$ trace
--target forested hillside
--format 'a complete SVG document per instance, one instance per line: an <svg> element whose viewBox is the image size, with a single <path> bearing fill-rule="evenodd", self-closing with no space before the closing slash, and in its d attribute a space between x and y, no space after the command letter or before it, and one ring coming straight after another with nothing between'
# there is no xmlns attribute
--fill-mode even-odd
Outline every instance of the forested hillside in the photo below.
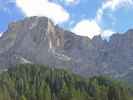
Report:
<svg viewBox="0 0 133 100"><path fill-rule="evenodd" d="M102 77L95 77L87 79L81 77L64 70L60 70L52 68L51 69L46 66L42 65L38 65L26 64L24 65L19 65L12 67L14 66L11 67L6 71L1 72L0 77L0 100L133 100L131 90L127 87L126 87L119 82L114 81L108 78Z"/></svg>

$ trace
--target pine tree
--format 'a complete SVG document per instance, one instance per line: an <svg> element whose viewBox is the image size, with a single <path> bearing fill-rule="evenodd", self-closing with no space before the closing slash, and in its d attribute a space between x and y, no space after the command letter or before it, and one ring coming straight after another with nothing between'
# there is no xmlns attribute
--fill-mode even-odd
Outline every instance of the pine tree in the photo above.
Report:
<svg viewBox="0 0 133 100"><path fill-rule="evenodd" d="M51 90L50 89L49 85L46 85L44 89L44 100L52 100Z"/></svg>
<svg viewBox="0 0 133 100"><path fill-rule="evenodd" d="M26 98L26 97L24 95L20 97L20 100L29 100L27 99Z"/></svg>

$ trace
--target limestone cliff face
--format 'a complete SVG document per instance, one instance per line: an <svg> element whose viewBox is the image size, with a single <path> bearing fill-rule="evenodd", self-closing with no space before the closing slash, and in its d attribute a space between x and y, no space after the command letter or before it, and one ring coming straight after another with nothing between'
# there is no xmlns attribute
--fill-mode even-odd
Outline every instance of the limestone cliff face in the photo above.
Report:
<svg viewBox="0 0 133 100"><path fill-rule="evenodd" d="M61 49L64 53L63 49L64 47L64 30L60 29L59 27L54 25L52 21L45 17L33 17L18 21L20 22L15 22L10 24L8 29L1 38L0 41L0 51L1 59L0 64L5 65L16 64L17 62L21 62L21 59L28 59L26 60L34 63L45 64L53 65L55 66L56 64L64 62L64 59L68 59L69 58L62 53L61 53ZM54 59L60 59L60 62L57 62L59 61ZM5 60L5 58L8 58L8 60ZM60 53L58 53L59 51Z"/></svg>
<svg viewBox="0 0 133 100"><path fill-rule="evenodd" d="M6 43L7 42L11 42L13 44L11 45L20 46L20 42L21 43L26 42L25 44L31 42L35 45L39 45L44 41L46 40L48 44L47 43L49 49L50 48L63 48L64 44L63 42L64 38L63 34L63 30L61 31L59 27L55 27L52 21L47 18L43 17L33 17L26 19L19 22L15 22L10 24L8 28L7 33L6 31L2 37L1 36L0 42L1 40L1 44L0 46L4 45L3 44L2 42ZM6 48L6 46L9 48L10 47L9 43L5 44L5 48L4 46L0 48L2 49ZM17 45L18 43L19 45Z"/></svg>
<svg viewBox="0 0 133 100"><path fill-rule="evenodd" d="M9 67L10 64L25 63L47 64L53 67L63 68L71 70L74 72L84 76L97 75L110 75L117 78L121 78L126 77L127 80L129 76L129 74L133 73L133 39L133 30L130 30L124 34L118 34L114 35L111 37L109 42L108 42L104 40L99 36L95 36L92 40L87 37L78 36L73 33L66 30L64 30L54 24L52 21L45 17L32 17L30 18L25 18L25 19L18 22L11 23L8 28L8 29L3 35L0 39L0 67L5 66Z"/></svg>
<svg viewBox="0 0 133 100"><path fill-rule="evenodd" d="M62 30L57 26L55 27L53 23L49 20L48 21L48 25L47 34L49 45L49 47L50 49L55 48L63 48L64 46L64 35L63 32L64 34L63 30Z"/></svg>

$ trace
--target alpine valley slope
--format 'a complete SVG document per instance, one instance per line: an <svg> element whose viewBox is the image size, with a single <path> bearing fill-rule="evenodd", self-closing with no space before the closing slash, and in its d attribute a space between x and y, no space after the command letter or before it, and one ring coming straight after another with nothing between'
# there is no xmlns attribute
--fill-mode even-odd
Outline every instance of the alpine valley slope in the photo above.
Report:
<svg viewBox="0 0 133 100"><path fill-rule="evenodd" d="M0 39L0 63L1 69L9 67L11 65L22 63L23 63L46 64L53 67L66 69L71 70L76 73L84 76L101 75L110 75L114 77L115 78L121 78L130 79L132 74L133 74L133 30L130 30L123 34L116 34L111 37L109 42L105 40L104 40L99 36L95 36L92 40L87 37L80 36L76 35L73 33L66 30L64 30L59 27L55 25L54 25L52 21L45 17L30 17L20 21L11 23L8 28L8 29L3 35Z"/></svg>

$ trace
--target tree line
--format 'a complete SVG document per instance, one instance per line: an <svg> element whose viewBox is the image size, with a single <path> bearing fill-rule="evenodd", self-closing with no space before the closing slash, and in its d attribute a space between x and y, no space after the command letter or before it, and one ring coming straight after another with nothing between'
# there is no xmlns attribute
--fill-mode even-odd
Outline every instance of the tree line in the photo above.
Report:
<svg viewBox="0 0 133 100"><path fill-rule="evenodd" d="M53 68L50 68L44 65L24 64L19 64L21 65L12 66L5 72L1 72L0 75L0 100L133 100L132 93L128 87L124 85L117 81L112 80L112 79L101 76L98 76L87 79L77 75L65 70L61 70Z"/></svg>

